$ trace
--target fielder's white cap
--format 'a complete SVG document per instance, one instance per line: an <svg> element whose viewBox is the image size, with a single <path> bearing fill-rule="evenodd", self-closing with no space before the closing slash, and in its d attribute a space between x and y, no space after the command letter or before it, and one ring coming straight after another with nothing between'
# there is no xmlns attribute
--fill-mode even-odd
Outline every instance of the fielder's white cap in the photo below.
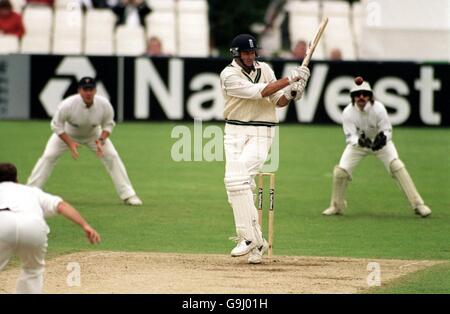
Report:
<svg viewBox="0 0 450 314"><path fill-rule="evenodd" d="M350 94L353 98L353 93L361 91L365 91L370 93L373 94L373 92L369 83L365 81L360 85L355 84L357 83L353 83L353 85L350 91Z"/></svg>

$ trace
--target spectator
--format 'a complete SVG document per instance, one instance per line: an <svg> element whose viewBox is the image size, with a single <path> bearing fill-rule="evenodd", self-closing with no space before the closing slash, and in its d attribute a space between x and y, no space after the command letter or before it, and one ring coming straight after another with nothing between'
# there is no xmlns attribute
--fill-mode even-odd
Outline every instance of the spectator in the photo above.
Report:
<svg viewBox="0 0 450 314"><path fill-rule="evenodd" d="M158 37L154 36L153 36L149 38L147 42L147 55L150 56L155 56L157 57L166 56L169 54L164 53L162 49L162 45L161 41Z"/></svg>
<svg viewBox="0 0 450 314"><path fill-rule="evenodd" d="M53 7L54 5L54 0L27 0L27 5L43 5Z"/></svg>
<svg viewBox="0 0 450 314"><path fill-rule="evenodd" d="M292 51L292 58L299 59L303 59L306 55L308 46L306 41L302 40L299 40Z"/></svg>
<svg viewBox="0 0 450 314"><path fill-rule="evenodd" d="M152 10L148 6L145 0L121 0L117 5L113 7L112 11L116 14L117 18L116 26L119 25L125 25L123 24L135 26L139 25L145 26L145 18Z"/></svg>
<svg viewBox="0 0 450 314"><path fill-rule="evenodd" d="M335 48L330 51L329 59L332 61L342 61L342 53L340 49L339 48Z"/></svg>
<svg viewBox="0 0 450 314"><path fill-rule="evenodd" d="M10 0L11 2L12 7L14 12L18 12L21 13L26 5L27 3L27 1L25 0ZM0 1L1 3L1 0Z"/></svg>
<svg viewBox="0 0 450 314"><path fill-rule="evenodd" d="M25 31L21 15L13 11L12 6L9 0L0 0L0 34L12 35L16 35L20 38L24 35Z"/></svg>
<svg viewBox="0 0 450 314"><path fill-rule="evenodd" d="M288 27L288 16L285 7L287 0L270 0L265 13L264 20L264 24L256 23L252 25L252 28L255 33L259 33L261 44L264 48L259 51L262 56L273 56L283 54L283 51L290 50L290 44Z"/></svg>
<svg viewBox="0 0 450 314"><path fill-rule="evenodd" d="M78 0L80 5L81 6L83 10L88 10L93 8L100 9L106 9L110 8L110 5L109 5L107 0Z"/></svg>

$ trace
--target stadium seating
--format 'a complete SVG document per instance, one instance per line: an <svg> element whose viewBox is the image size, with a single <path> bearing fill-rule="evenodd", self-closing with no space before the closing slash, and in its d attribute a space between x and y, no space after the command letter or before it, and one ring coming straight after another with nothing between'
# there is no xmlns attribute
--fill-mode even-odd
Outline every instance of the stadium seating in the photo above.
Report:
<svg viewBox="0 0 450 314"><path fill-rule="evenodd" d="M149 3L153 11L146 17L146 27L147 39L154 36L159 38L162 44L162 51L171 55L177 55L176 19L175 2L174 0L151 0Z"/></svg>
<svg viewBox="0 0 450 314"><path fill-rule="evenodd" d="M205 0L179 0L177 8L178 12L178 55L182 56L201 57L206 57L210 55L209 38L208 4Z"/></svg>
<svg viewBox="0 0 450 314"><path fill-rule="evenodd" d="M81 54L83 50L82 45L84 15L80 8L72 10L58 9L55 12L52 52L55 54L63 54L74 55Z"/></svg>
<svg viewBox="0 0 450 314"><path fill-rule="evenodd" d="M141 26L135 26L121 25L116 28L115 41L116 44L115 49L116 55L129 56L137 56L142 55L146 52L145 37L145 29Z"/></svg>
<svg viewBox="0 0 450 314"><path fill-rule="evenodd" d="M306 1L290 0L288 3L286 8L289 14L289 31L292 48L295 46L298 41L303 40L307 42L311 40L314 33L318 28L320 21L320 9L319 2L315 1ZM324 59L325 57L323 42L322 40L317 46L312 59Z"/></svg>
<svg viewBox="0 0 450 314"><path fill-rule="evenodd" d="M0 33L0 54L11 54L18 53L19 51L19 40L17 36L13 35L1 35Z"/></svg>
<svg viewBox="0 0 450 314"><path fill-rule="evenodd" d="M360 0L350 5L348 1L336 0L288 0L284 8L289 16L289 34L292 49L299 40L310 41L323 16L327 16L330 21L321 41L316 49L313 60L327 59L331 50L338 47L341 52L344 60L411 60L450 61L450 45L446 45L450 40L450 3L446 0L436 0L427 4L416 0L414 7L408 4L414 0L376 0ZM132 34L131 29L115 28L116 16L108 9L89 9L84 12L80 7L80 1L68 0L55 0L54 8L43 5L26 4L26 0L10 0L16 12L22 13L26 33L19 42L19 52L27 54L112 55L139 55L146 52L146 39L155 36L161 40L163 52L170 55L188 57L206 57L210 55L210 41L208 12L209 6L207 0L146 0L152 10L145 20L144 37L140 27L136 28L137 34ZM3 38L2 53L15 50L16 40ZM265 50L270 50L270 46L278 46L272 41L263 42ZM420 25L416 22L423 16L433 16L433 19L424 19ZM407 14L403 14L405 7L411 7ZM378 13L382 8L383 14Z"/></svg>
<svg viewBox="0 0 450 314"><path fill-rule="evenodd" d="M85 13L84 44L84 53L87 55L114 55L114 30L116 18L113 12L108 9L90 9Z"/></svg>
<svg viewBox="0 0 450 314"><path fill-rule="evenodd" d="M365 13L362 5L361 2L354 2L352 5L352 20L351 18L352 24L353 35L355 46L355 51L357 58L359 55L359 50L362 44L362 33L363 23L365 15Z"/></svg>
<svg viewBox="0 0 450 314"><path fill-rule="evenodd" d="M350 6L348 2L338 1L327 1L323 3L323 15L329 18L328 26L324 35L324 41L327 57L332 49L337 48L341 50L343 59L346 60L355 60L356 56L355 49L355 44L353 38L353 31L350 20Z"/></svg>
<svg viewBox="0 0 450 314"><path fill-rule="evenodd" d="M368 15L362 28L365 44L360 47L360 59L381 60L447 61L450 61L450 2L446 0L423 1L403 0L390 1L386 0L378 0L375 4L368 0L362 0L362 5L367 8Z"/></svg>
<svg viewBox="0 0 450 314"><path fill-rule="evenodd" d="M74 0L55 0L54 3L54 8L57 10L63 10L61 9L67 10L71 10L80 8L80 2L82 1Z"/></svg>
<svg viewBox="0 0 450 314"><path fill-rule="evenodd" d="M38 54L46 54L50 53L50 46L52 35L53 15L53 11L50 7L42 6L26 6L23 12L23 20L26 31L25 35L22 38L20 51L23 53Z"/></svg>

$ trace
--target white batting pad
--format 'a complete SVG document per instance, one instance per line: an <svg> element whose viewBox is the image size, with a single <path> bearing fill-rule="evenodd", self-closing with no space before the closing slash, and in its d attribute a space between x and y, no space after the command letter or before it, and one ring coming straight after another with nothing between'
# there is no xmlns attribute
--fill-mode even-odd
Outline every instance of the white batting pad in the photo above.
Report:
<svg viewBox="0 0 450 314"><path fill-rule="evenodd" d="M390 167L391 172L397 181L402 191L403 191L411 205L415 209L420 205L424 205L424 201L419 194L415 186L413 181L405 167L404 163L400 159L396 159L391 162Z"/></svg>
<svg viewBox="0 0 450 314"><path fill-rule="evenodd" d="M343 169L337 166L333 170L333 188L331 202L331 206L339 210L343 210L346 206L345 195L348 184L350 180L350 175Z"/></svg>
<svg viewBox="0 0 450 314"><path fill-rule="evenodd" d="M236 226L236 230L238 237L258 243L262 243L262 234L257 219L257 210L254 204L252 191L251 188L251 179L247 169L244 163L236 161L227 162L225 180L228 197L232 207Z"/></svg>

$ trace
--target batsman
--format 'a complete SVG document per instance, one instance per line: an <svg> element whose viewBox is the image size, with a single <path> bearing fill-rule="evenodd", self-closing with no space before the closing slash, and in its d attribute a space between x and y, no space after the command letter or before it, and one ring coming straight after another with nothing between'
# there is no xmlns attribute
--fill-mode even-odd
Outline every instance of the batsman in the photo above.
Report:
<svg viewBox="0 0 450 314"><path fill-rule="evenodd" d="M229 202L233 210L236 231L237 235L236 239L237 245L231 252L231 257L237 257L249 254L248 262L252 264L261 263L263 254L268 250L267 242L263 237L258 221L257 210L254 203L253 194L255 187L254 178L264 164L268 156L277 123L276 107L285 107L292 99L299 100L302 96L311 71L305 66L300 66L293 69L287 77L277 80L273 71L268 64L257 60L259 46L255 38L248 34L241 34L232 39L230 51L234 60L220 73L221 86L225 104L224 108L225 128L224 144L226 163L224 180Z"/></svg>

